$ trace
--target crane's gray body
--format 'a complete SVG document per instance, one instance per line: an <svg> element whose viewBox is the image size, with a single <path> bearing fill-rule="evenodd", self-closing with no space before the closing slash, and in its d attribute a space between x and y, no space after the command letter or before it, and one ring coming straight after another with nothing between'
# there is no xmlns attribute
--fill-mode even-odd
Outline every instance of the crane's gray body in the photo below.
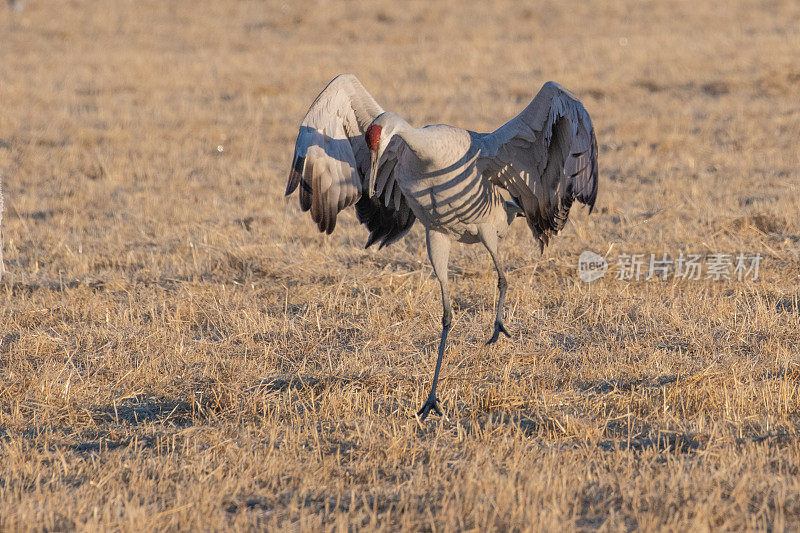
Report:
<svg viewBox="0 0 800 533"><path fill-rule="evenodd" d="M476 243L480 241L479 230L480 225L489 225L496 228L500 237L505 235L509 222L504 200L497 187L483 177L478 165L479 149L474 144L470 135L464 130L445 125L433 125L418 130L420 150L416 152L406 145L399 153L395 181L416 217L428 230L443 233L453 240L465 243Z"/></svg>

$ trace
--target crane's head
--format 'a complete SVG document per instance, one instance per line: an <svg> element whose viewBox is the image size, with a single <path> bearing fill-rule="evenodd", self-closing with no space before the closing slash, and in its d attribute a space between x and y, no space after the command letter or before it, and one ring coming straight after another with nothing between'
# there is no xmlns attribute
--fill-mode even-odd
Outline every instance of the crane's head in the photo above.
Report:
<svg viewBox="0 0 800 533"><path fill-rule="evenodd" d="M365 139L370 150L376 152L377 152L380 140L382 130L382 126L377 124L373 123L367 129L365 133Z"/></svg>
<svg viewBox="0 0 800 533"><path fill-rule="evenodd" d="M365 130L365 140L371 155L371 163L368 184L368 193L371 198L374 195L377 175L383 153L394 135L402 130L403 126L407 126L404 120L396 114L391 112L384 112L373 120L369 127Z"/></svg>
<svg viewBox="0 0 800 533"><path fill-rule="evenodd" d="M368 194L371 198L374 195L375 189L376 178L380 156L379 151L382 130L382 126L373 122L367 129L365 133L365 140L370 151L371 161L368 182Z"/></svg>

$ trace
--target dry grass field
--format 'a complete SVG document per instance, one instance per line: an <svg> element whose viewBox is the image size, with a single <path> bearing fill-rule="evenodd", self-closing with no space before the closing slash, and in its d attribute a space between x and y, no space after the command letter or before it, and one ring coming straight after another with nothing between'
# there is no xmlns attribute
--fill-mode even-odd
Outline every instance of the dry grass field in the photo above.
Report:
<svg viewBox="0 0 800 533"><path fill-rule="evenodd" d="M608 0L595 2L319 1L29 0L19 14L0 5L0 167L6 191L3 224L6 272L0 283L0 530L207 530L260 528L306 530L798 530L800 517L800 3L789 1L722 2ZM600 191L593 215L576 206L565 229L542 255L520 220L500 247L510 283L506 323L513 335L488 348L497 280L487 253L479 246L455 245L450 261L455 316L439 390L445 415L419 424L414 416L429 391L440 327L441 306L419 223L403 241L382 250L362 248L367 236L351 210L326 237L283 191L299 122L317 93L340 72L354 72L378 101L416 125L441 122L489 132L522 110L545 80L557 80L578 94L592 115L600 144ZM760 253L759 279L619 281L612 275L583 284L575 272L579 254L588 248L612 260L624 253Z"/></svg>

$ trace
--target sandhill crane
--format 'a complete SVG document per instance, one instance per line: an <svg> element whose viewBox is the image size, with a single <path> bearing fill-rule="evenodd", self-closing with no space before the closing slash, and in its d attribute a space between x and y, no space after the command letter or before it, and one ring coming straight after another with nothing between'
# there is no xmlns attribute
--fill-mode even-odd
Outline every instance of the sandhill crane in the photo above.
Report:
<svg viewBox="0 0 800 533"><path fill-rule="evenodd" d="M299 188L301 210L310 212L320 231L331 234L340 211L355 203L357 219L371 231L366 246L379 242L381 248L405 236L417 218L425 226L428 256L440 285L443 309L442 328L432 386L426 402L417 414L423 421L432 410L441 416L436 390L452 316L448 285L448 261L451 240L466 243L483 243L490 255L498 275L498 296L493 333L486 344L497 342L500 332L510 337L502 321L505 295L508 285L496 247L515 217L524 216L542 251L550 237L564 227L574 199L593 208L597 193L597 143L591 120L583 105L557 83L547 82L523 112L492 133L482 134L442 124L415 129L395 113L384 111L353 75L336 76L317 97L301 123L285 195L289 195ZM505 201L501 188L512 200Z"/></svg>
<svg viewBox="0 0 800 533"><path fill-rule="evenodd" d="M21 11L23 7L23 3L22 0L7 0L9 6L12 10L17 12Z"/></svg>

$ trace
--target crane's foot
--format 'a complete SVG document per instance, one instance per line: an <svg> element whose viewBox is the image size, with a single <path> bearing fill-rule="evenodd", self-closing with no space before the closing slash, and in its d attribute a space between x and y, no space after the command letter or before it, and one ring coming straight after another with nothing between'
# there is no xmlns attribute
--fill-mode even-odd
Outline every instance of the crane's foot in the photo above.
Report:
<svg viewBox="0 0 800 533"><path fill-rule="evenodd" d="M424 421L427 417L430 411L432 410L441 417L443 414L439 407L439 399L434 396L436 395L430 395L425 403L421 409L417 413L421 421Z"/></svg>
<svg viewBox="0 0 800 533"><path fill-rule="evenodd" d="M501 321L495 321L494 328L494 332L492 336L486 343L488 345L495 343L498 339L501 332L506 335L509 339L511 336L504 326Z"/></svg>

